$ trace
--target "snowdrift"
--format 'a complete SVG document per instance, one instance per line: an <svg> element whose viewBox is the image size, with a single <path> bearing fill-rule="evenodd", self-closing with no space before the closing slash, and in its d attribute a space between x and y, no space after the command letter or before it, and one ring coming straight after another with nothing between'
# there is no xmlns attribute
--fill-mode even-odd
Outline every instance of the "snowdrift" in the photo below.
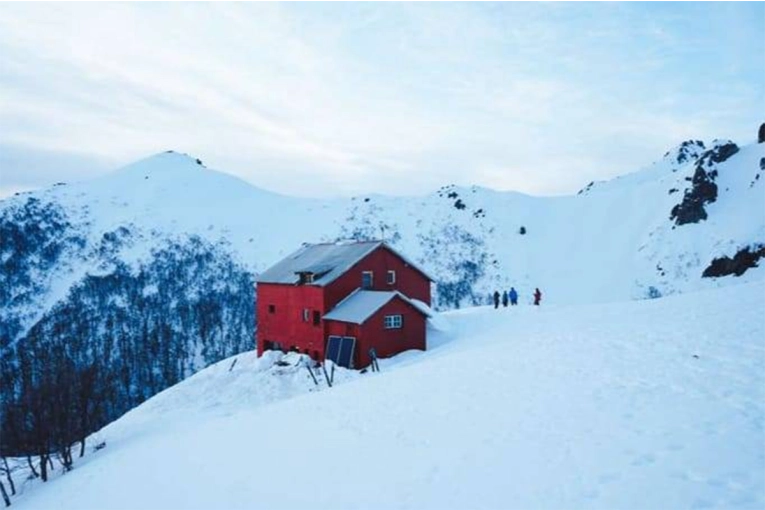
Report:
<svg viewBox="0 0 765 510"><path fill-rule="evenodd" d="M90 455L71 472L22 496L15 503L20 509L221 508L683 508L694 507L761 508L765 505L765 452L762 447L765 422L765 317L762 310L763 282L645 301L567 306L468 309L439 315L430 336L431 350L386 360L379 374L340 371L335 387L315 386L304 367L274 365L277 354L258 359L250 353L227 359L158 395L95 435L108 446Z"/></svg>

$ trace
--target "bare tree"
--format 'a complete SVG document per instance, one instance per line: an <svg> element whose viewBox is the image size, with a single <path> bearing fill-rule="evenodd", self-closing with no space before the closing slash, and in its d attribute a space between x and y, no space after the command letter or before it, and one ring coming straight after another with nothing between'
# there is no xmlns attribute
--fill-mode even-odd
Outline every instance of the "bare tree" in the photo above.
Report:
<svg viewBox="0 0 765 510"><path fill-rule="evenodd" d="M9 497L3 484L1 480L0 483L0 491L2 494L3 499L6 507L7 507L11 506L11 502Z"/></svg>
<svg viewBox="0 0 765 510"><path fill-rule="evenodd" d="M12 472L8 464L6 457L2 457L3 464L0 468L4 473L9 484L11 491L11 495L16 495L15 485L12 476Z"/></svg>
<svg viewBox="0 0 765 510"><path fill-rule="evenodd" d="M27 461L31 472L33 477L36 478L40 477L39 473L36 470L33 462L31 456L27 455Z"/></svg>
<svg viewBox="0 0 765 510"><path fill-rule="evenodd" d="M86 444L86 438L95 424L99 422L101 418L98 414L99 407L97 403L99 397L97 394L99 375L98 367L95 363L90 366L80 371L77 383L78 388L77 395L79 416L78 437L80 444L80 449L79 458L84 456Z"/></svg>

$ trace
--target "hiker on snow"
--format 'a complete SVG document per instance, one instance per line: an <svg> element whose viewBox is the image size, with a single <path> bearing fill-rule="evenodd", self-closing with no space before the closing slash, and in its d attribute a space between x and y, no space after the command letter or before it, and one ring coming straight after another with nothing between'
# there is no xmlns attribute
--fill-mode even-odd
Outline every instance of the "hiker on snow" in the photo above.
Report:
<svg viewBox="0 0 765 510"><path fill-rule="evenodd" d="M507 291L503 291L502 298L502 303L503 307L507 307L508 305L508 295Z"/></svg>
<svg viewBox="0 0 765 510"><path fill-rule="evenodd" d="M534 305L538 305L537 306L540 304L541 296L542 298L541 292L537 287L534 293Z"/></svg>
<svg viewBox="0 0 765 510"><path fill-rule="evenodd" d="M495 291L493 295L494 304L494 308L497 309L499 305L500 295L498 291Z"/></svg>
<svg viewBox="0 0 765 510"><path fill-rule="evenodd" d="M511 289L509 294L510 304L514 306L518 304L518 295L514 287L511 287Z"/></svg>

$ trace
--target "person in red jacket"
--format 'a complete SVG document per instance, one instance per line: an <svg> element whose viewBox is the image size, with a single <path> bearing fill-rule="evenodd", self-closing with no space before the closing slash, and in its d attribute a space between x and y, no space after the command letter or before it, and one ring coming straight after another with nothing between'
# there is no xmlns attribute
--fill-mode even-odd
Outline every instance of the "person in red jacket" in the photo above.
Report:
<svg viewBox="0 0 765 510"><path fill-rule="evenodd" d="M540 305L541 297L542 297L541 292L538 288L536 288L533 296L534 298L534 305Z"/></svg>

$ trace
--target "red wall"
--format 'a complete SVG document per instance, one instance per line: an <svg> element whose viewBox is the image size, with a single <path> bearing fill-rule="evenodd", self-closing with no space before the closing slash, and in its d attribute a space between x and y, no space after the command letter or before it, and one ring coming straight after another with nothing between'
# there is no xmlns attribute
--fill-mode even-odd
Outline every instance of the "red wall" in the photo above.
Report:
<svg viewBox="0 0 765 510"><path fill-rule="evenodd" d="M402 300L397 298L388 303L362 326L332 321L322 321L319 326L313 326L313 310L319 311L321 317L362 284L362 271L374 271L372 290L385 291L397 290L406 296L430 304L430 280L382 245L327 286L262 283L257 284L257 330L256 339L258 355L263 355L266 341L280 343L286 351L295 346L300 352L308 353L316 359L323 360L326 346L326 338L330 335L353 336L357 338L355 367L363 367L369 365L368 348L374 346L380 357L388 357L407 349L425 349L425 317ZM404 314L404 328L397 330L383 330L383 315ZM396 283L387 285L387 270L396 270ZM310 310L309 322L304 322L302 314L305 307ZM275 313L268 313L268 307L271 303L277 307Z"/></svg>
<svg viewBox="0 0 765 510"><path fill-rule="evenodd" d="M356 346L354 356L354 368L362 368L368 366L371 362L369 355L369 348L374 347L377 352L378 358L387 358L406 350L415 349L426 350L426 318L420 312L397 296L379 310L363 324L359 325L335 321L327 321L327 335L352 336L356 338ZM403 316L403 327L399 329L384 329L384 316L399 314Z"/></svg>
<svg viewBox="0 0 765 510"><path fill-rule="evenodd" d="M329 320L325 322L326 339L330 336L348 336L357 338L357 342L360 334L360 325L349 323Z"/></svg>
<svg viewBox="0 0 765 510"><path fill-rule="evenodd" d="M374 275L371 290L386 291L397 290L409 298L417 299L430 305L430 281L422 273L405 263L402 259L382 245L367 256L326 287L326 298L325 302L329 310L355 290L362 285L362 271L373 271ZM386 283L388 270L396 270L396 282L390 285Z"/></svg>
<svg viewBox="0 0 765 510"><path fill-rule="evenodd" d="M258 354L262 355L266 341L279 342L286 351L292 346L297 347L301 353L307 351L312 355L315 350L323 357L324 351L323 321L317 326L313 326L313 311L317 310L321 315L325 314L323 295L322 287L306 285L299 286L279 284L259 283L257 287L257 342ZM310 316L308 322L303 321L303 308L308 308ZM275 313L269 313L268 307L271 303L276 306Z"/></svg>

